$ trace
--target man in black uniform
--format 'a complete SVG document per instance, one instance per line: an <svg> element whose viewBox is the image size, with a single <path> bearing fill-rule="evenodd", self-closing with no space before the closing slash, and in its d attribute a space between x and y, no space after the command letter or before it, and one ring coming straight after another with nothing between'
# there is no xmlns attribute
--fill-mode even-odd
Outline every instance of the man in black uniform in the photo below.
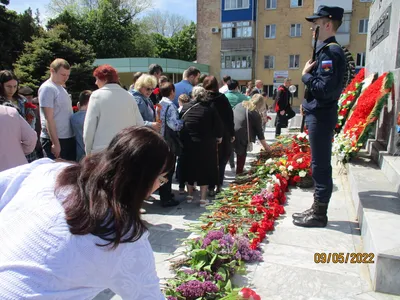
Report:
<svg viewBox="0 0 400 300"><path fill-rule="evenodd" d="M301 213L297 213L293 214L293 222L296 226L309 227L325 227L328 221L327 214L327 210L332 192L333 184L332 177L331 156L332 142L335 126L337 122L337 103L342 90L345 70L345 57L342 49L335 39L335 35L342 22L343 12L343 8L338 7L320 6L316 15L306 18L306 20L313 23L313 27L319 26L320 30L316 52L316 62L308 61L304 67L302 79L308 90L308 97L302 102L302 108L305 114L305 119L308 130L312 156L312 175L315 185L314 202L311 208Z"/></svg>
<svg viewBox="0 0 400 300"><path fill-rule="evenodd" d="M288 125L287 108L289 105L290 97L290 93L288 89L290 87L291 83L291 79L289 78L285 78L284 83L283 85L279 86L277 93L275 102L275 106L274 108L277 115L276 114L275 125L276 128L275 133L275 137L278 137L281 133L281 128L286 128Z"/></svg>

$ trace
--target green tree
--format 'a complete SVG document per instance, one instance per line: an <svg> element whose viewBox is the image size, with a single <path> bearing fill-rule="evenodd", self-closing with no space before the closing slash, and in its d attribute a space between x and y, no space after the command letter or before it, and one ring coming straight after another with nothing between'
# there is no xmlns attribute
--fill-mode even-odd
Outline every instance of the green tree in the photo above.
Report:
<svg viewBox="0 0 400 300"><path fill-rule="evenodd" d="M68 29L65 25L58 25L50 30L42 36L34 38L32 42L26 44L25 49L23 53L15 64L15 72L22 84L27 85L35 89L42 83L49 78L49 64L56 58L65 58L71 65L71 73L69 81L67 83L67 89L75 99L82 90L95 88L94 79L92 75L95 56L91 46L86 44L81 41L71 38Z"/></svg>
<svg viewBox="0 0 400 300"><path fill-rule="evenodd" d="M141 23L135 23L129 10L122 8L115 4L115 0L98 0L96 6L98 8L88 10L84 13L79 14L66 10L56 17L48 22L48 30L58 25L64 24L68 27L68 31L72 38L84 41L92 46L96 54L96 58L109 58L128 57L149 56L153 55L153 42L146 33L147 29L143 30Z"/></svg>
<svg viewBox="0 0 400 300"><path fill-rule="evenodd" d="M58 14L63 11L67 10L74 13L79 15L84 14L90 11L98 9L102 6L102 0L51 0L48 6L49 11L54 14ZM109 0L109 3L115 8L127 10L133 18L144 11L152 7L152 0Z"/></svg>
<svg viewBox="0 0 400 300"><path fill-rule="evenodd" d="M158 57L177 59L188 61L192 61L196 60L196 26L194 22L191 22L191 24L183 27L181 31L175 34L170 38L169 38L157 33L153 34L152 36L155 46L155 56Z"/></svg>
<svg viewBox="0 0 400 300"><path fill-rule="evenodd" d="M181 31L172 36L171 41L172 46L175 54L173 58L179 59L187 61L195 61L197 52L196 43L196 24L192 21L191 24L183 27Z"/></svg>
<svg viewBox="0 0 400 300"><path fill-rule="evenodd" d="M151 37L152 37L155 47L154 54L155 57L166 58L175 58L175 55L173 47L172 48L171 38L166 37L161 34L157 33L153 33Z"/></svg>
<svg viewBox="0 0 400 300"><path fill-rule="evenodd" d="M26 42L30 42L34 36L40 35L43 31L37 23L32 15L32 11L29 7L23 14L18 14L14 11L10 10L0 4L0 30L1 34L0 39L0 69L12 69L12 65L23 51L25 41Z"/></svg>

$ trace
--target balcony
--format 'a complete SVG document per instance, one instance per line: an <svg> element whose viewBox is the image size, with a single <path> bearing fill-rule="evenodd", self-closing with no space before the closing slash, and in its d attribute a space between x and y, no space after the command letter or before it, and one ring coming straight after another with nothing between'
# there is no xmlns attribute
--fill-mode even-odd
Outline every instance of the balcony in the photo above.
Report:
<svg viewBox="0 0 400 300"><path fill-rule="evenodd" d="M255 46L255 42L254 38L238 38L234 39L222 39L221 42L221 49L222 51L231 50L253 50Z"/></svg>
<svg viewBox="0 0 400 300"><path fill-rule="evenodd" d="M231 68L229 69L221 69L220 73L221 77L221 78L226 75L228 75L232 78L236 80L252 80L252 68L242 69Z"/></svg>

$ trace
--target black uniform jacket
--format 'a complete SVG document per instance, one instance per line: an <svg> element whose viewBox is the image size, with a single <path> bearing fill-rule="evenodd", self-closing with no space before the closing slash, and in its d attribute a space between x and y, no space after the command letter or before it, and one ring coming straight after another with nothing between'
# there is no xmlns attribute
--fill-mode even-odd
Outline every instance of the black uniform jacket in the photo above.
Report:
<svg viewBox="0 0 400 300"><path fill-rule="evenodd" d="M306 85L309 91L308 95L308 99L304 99L302 106L305 112L311 114L321 110L332 110L337 109L337 102L342 91L344 74L346 69L344 52L336 40L334 36L326 40L317 47L316 65L310 73L305 74L302 78L303 83Z"/></svg>

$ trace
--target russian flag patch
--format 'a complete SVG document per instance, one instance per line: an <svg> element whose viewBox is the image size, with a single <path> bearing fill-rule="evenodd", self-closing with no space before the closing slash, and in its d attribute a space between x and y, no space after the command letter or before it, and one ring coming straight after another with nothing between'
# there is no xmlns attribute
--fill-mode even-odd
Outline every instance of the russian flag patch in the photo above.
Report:
<svg viewBox="0 0 400 300"><path fill-rule="evenodd" d="M333 65L332 60L325 60L327 61L322 61L321 65L323 70L327 72L332 70L333 69Z"/></svg>

